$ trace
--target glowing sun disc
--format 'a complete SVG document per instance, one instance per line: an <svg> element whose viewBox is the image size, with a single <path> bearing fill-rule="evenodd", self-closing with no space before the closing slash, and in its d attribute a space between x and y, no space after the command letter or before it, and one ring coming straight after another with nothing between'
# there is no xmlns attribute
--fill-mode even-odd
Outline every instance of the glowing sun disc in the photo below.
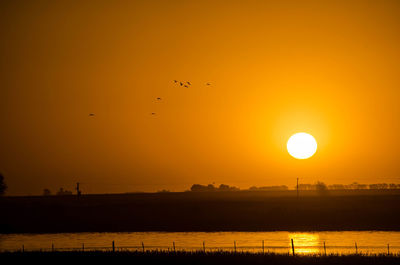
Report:
<svg viewBox="0 0 400 265"><path fill-rule="evenodd" d="M290 155L297 159L306 159L314 155L317 149L317 143L314 137L307 133L302 132L294 134L290 137L287 143L287 149Z"/></svg>

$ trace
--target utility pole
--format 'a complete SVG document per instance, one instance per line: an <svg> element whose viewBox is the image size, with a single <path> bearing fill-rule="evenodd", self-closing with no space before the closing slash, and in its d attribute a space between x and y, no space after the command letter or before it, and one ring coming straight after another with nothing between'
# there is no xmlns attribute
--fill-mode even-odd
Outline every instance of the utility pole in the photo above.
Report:
<svg viewBox="0 0 400 265"><path fill-rule="evenodd" d="M80 183L78 182L77 181L76 188L78 200L79 199L81 195L80 186L79 188Z"/></svg>
<svg viewBox="0 0 400 265"><path fill-rule="evenodd" d="M297 198L299 198L299 178L297 178L297 183L296 187L297 193Z"/></svg>

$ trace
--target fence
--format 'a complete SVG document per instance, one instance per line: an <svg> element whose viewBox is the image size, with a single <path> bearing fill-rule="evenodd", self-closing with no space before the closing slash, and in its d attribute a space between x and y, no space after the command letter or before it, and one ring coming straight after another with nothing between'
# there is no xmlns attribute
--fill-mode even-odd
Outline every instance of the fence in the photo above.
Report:
<svg viewBox="0 0 400 265"><path fill-rule="evenodd" d="M238 245L236 241L233 242L231 246L208 246L204 240L199 246L177 246L174 241L168 246L146 245L142 241L140 245L134 246L118 246L113 240L109 246L87 246L83 243L80 247L58 247L52 243L49 247L41 248L26 248L24 244L18 249L2 249L1 252L12 251L87 251L109 251L113 252L122 251L139 251L144 252L153 251L176 252L180 251L197 252L216 252L220 251L236 253L237 252L262 253L276 253L296 255L318 254L322 255L335 254L373 254L400 255L400 246L391 246L388 244L385 246L359 246L356 241L353 246L329 246L324 240L323 245L315 245L309 246L303 245L297 246L292 238L289 245L285 246L278 246L266 245L263 239L259 246L252 246Z"/></svg>

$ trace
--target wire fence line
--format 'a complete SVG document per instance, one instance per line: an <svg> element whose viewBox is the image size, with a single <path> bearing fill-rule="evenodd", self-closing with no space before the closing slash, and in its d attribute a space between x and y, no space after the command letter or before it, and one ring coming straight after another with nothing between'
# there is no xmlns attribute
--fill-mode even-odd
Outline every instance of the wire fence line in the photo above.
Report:
<svg viewBox="0 0 400 265"><path fill-rule="evenodd" d="M361 246L357 245L357 241L353 246L345 245L347 246L330 246L323 242L323 245L302 245L296 246L292 240L291 245L281 246L265 245L264 241L258 246L237 245L235 240L231 246L206 246L204 241L198 246L187 246L181 245L177 246L174 241L170 246L160 245L145 245L142 241L141 245L131 246L117 246L113 240L109 246L88 246L83 243L80 247L58 247L53 244L45 247L31 247L27 248L23 244L21 248L5 249L1 249L0 252L18 251L22 252L29 251L41 251L45 252L58 251L109 251L113 252L120 251L136 251L147 252L152 251L175 252L219 252L219 251L236 253L237 252L262 253L287 253L295 255L298 254L320 254L324 255L331 254L366 254L373 253L391 255L400 255L400 246L392 246L388 244L385 246L367 246L365 245Z"/></svg>

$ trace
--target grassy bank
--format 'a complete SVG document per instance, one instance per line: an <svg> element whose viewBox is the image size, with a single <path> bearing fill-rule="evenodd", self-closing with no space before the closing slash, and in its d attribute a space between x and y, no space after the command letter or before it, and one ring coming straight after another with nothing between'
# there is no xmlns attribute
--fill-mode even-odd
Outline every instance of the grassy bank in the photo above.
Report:
<svg viewBox="0 0 400 265"><path fill-rule="evenodd" d="M195 193L191 192L173 193L115 194L105 195L84 195L78 200L75 196L23 197L8 197L0 198L0 211L3 215L0 219L0 233L43 233L66 232L108 232L131 231L272 231L276 230L299 231L365 230L385 230L400 231L400 191L356 191L332 192L322 195L311 192L301 192L298 199L294 191L287 192L227 192Z"/></svg>
<svg viewBox="0 0 400 265"><path fill-rule="evenodd" d="M92 251L88 252L8 252L0 253L0 261L8 261L16 264L20 263L25 264L38 262L39 264L48 263L57 264L61 262L65 263L82 264L92 264L98 262L102 264L130 264L187 264L216 264L220 265L227 264L231 265L238 264L339 264L343 265L348 264L361 264L365 265L370 264L400 264L400 256L396 255L330 255L326 256L320 255L296 256L272 254L238 253L226 252L212 252L208 253L198 252L171 252L149 251L144 253L139 251L129 252L111 252Z"/></svg>

